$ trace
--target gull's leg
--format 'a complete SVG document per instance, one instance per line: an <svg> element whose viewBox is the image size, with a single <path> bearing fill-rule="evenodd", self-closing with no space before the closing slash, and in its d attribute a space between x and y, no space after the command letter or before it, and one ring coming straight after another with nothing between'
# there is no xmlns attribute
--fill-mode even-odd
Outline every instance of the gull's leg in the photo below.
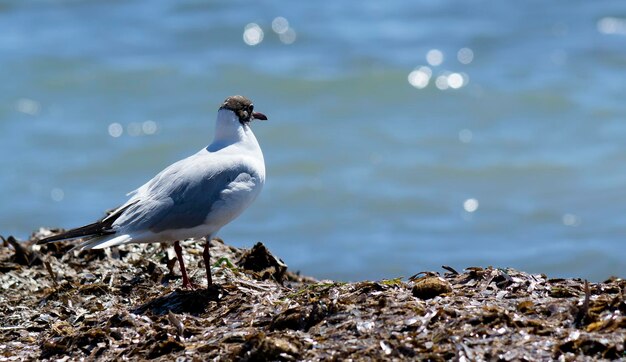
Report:
<svg viewBox="0 0 626 362"><path fill-rule="evenodd" d="M196 286L192 283L191 283L188 277L184 263L182 253L182 249L178 240L174 244L174 249L176 253L181 271L183 282L183 287L186 288L190 288L192 289Z"/></svg>
<svg viewBox="0 0 626 362"><path fill-rule="evenodd" d="M210 259L210 253L209 249L210 245L211 237L210 235L206 237L206 243L204 248L203 255L206 270L207 280L207 287L210 287L212 284L211 268Z"/></svg>

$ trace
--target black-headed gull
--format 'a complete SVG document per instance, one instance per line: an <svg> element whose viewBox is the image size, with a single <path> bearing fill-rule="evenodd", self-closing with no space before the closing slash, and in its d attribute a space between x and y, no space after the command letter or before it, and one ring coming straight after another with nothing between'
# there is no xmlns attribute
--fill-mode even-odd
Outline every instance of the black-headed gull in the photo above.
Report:
<svg viewBox="0 0 626 362"><path fill-rule="evenodd" d="M38 243L44 243L79 238L84 240L75 247L81 250L102 248L131 243L151 243L162 242L173 243L180 266L184 287L193 287L185 269L180 241L191 238L207 237L203 255L206 269L208 286L212 285L210 266L209 242L218 230L241 214L257 197L265 183L265 166L262 151L250 127L251 120L268 120L264 114L255 112L252 102L243 96L232 96L227 98L218 110L214 139L209 145L193 155L170 165L145 184L129 194L130 199L103 219L91 224L40 240Z"/></svg>

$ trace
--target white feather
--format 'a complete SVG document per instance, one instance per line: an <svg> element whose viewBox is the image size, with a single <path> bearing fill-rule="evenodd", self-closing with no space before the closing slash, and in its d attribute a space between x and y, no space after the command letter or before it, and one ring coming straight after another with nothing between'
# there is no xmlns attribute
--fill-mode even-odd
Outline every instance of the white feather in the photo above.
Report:
<svg viewBox="0 0 626 362"><path fill-rule="evenodd" d="M126 233L122 235L111 235L93 238L85 241L75 247L75 248L80 250L93 249L99 249L109 247L116 246L132 242L132 237Z"/></svg>

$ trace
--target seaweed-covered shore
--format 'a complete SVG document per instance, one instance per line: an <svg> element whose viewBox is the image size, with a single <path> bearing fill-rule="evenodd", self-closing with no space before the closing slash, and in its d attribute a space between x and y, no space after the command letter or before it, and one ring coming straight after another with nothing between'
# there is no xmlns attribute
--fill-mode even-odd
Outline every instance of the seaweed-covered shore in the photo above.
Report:
<svg viewBox="0 0 626 362"><path fill-rule="evenodd" d="M231 247L218 240L212 240L212 259L215 288L182 291L177 262L167 248L160 245L130 245L114 249L73 252L70 244L34 245L34 241L52 231L41 229L29 241L18 242L12 238L4 239L0 251L0 360L47 359L62 360L88 358L109 360L174 359L205 360L404 360L551 360L626 359L626 281L615 277L601 283L590 283L577 279L555 279L508 269L473 267L458 272L448 267L438 272L422 272L410 278L349 283L316 280L293 273L260 243L248 251ZM203 283L202 242L188 241L184 243L186 262L197 283Z"/></svg>

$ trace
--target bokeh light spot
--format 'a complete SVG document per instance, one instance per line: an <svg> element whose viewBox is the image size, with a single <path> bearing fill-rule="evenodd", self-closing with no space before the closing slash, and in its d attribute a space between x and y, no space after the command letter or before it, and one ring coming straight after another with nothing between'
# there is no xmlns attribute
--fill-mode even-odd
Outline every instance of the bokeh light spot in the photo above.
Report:
<svg viewBox="0 0 626 362"><path fill-rule="evenodd" d="M441 90L445 90L449 88L448 79L447 75L441 75L436 78L435 83L436 87Z"/></svg>
<svg viewBox="0 0 626 362"><path fill-rule="evenodd" d="M437 66L443 63L444 57L443 53L440 50L436 49L432 49L427 52L426 59L428 63L432 66Z"/></svg>
<svg viewBox="0 0 626 362"><path fill-rule="evenodd" d="M464 80L462 75L458 73L452 73L448 75L447 80L448 86L453 89L457 89L461 88L464 84Z"/></svg>
<svg viewBox="0 0 626 362"><path fill-rule="evenodd" d="M463 204L463 207L465 211L471 213L475 212L478 208L479 207L479 203L477 199L473 198L468 198L470 199L465 200Z"/></svg>
<svg viewBox="0 0 626 362"><path fill-rule="evenodd" d="M468 64L472 62L474 58L474 53L472 49L468 48L461 48L457 53L457 57L458 61L462 64Z"/></svg>
<svg viewBox="0 0 626 362"><path fill-rule="evenodd" d="M274 18L272 22L272 29L275 33L280 34L286 33L289 28L289 23L286 18L282 17L278 17Z"/></svg>
<svg viewBox="0 0 626 362"><path fill-rule="evenodd" d="M52 200L56 202L59 202L63 200L64 198L64 192L62 189L58 188L53 188L51 191L50 195Z"/></svg>
<svg viewBox="0 0 626 362"><path fill-rule="evenodd" d="M280 41L285 44L291 44L295 42L296 38L296 33L294 29L292 28L288 28L284 33L280 33L279 36Z"/></svg>
<svg viewBox="0 0 626 362"><path fill-rule="evenodd" d="M142 123L142 130L144 134L149 135L155 134L157 130L157 123L151 120L147 120Z"/></svg>
<svg viewBox="0 0 626 362"><path fill-rule="evenodd" d="M597 22L597 28L600 33L605 34L626 34L626 20L613 17L604 17Z"/></svg>
<svg viewBox="0 0 626 362"><path fill-rule="evenodd" d="M16 110L22 113L30 115L37 115L40 111L40 103L34 100L27 98L20 98L22 99L18 99L15 105Z"/></svg>
<svg viewBox="0 0 626 362"><path fill-rule="evenodd" d="M428 84L432 75L432 71L429 67L423 66L419 68L412 71L408 76L408 81L412 86L416 88L421 89L425 88Z"/></svg>
<svg viewBox="0 0 626 362"><path fill-rule="evenodd" d="M471 142L473 138L473 134L471 130L467 129L461 129L463 130L459 131L458 137L460 142L465 143L469 143Z"/></svg>
<svg viewBox="0 0 626 362"><path fill-rule="evenodd" d="M123 132L123 128L121 124L116 122L112 123L108 126L108 132L110 136L116 138L121 136Z"/></svg>
<svg viewBox="0 0 626 362"><path fill-rule="evenodd" d="M243 39L246 44L251 46L255 46L263 41L264 33L258 24L254 23L248 23L245 28L243 35Z"/></svg>
<svg viewBox="0 0 626 362"><path fill-rule="evenodd" d="M562 223L567 226L571 226L574 227L579 226L581 222L581 218L575 214L567 213L563 215L562 219Z"/></svg>

